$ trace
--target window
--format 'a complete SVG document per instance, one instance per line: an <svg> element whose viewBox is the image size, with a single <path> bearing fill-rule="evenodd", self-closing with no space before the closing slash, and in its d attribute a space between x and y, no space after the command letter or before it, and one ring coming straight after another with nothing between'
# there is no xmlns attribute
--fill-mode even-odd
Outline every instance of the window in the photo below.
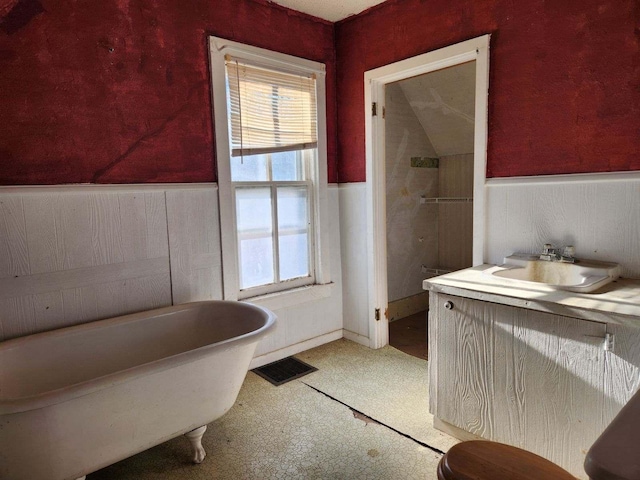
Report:
<svg viewBox="0 0 640 480"><path fill-rule="evenodd" d="M311 185L304 168L316 156L310 151L289 151L244 157L244 162L232 158L232 183L235 197L239 282L240 289L244 290L259 286L296 280L305 284L313 282L313 266L309 260L312 249L312 225L310 213Z"/></svg>
<svg viewBox="0 0 640 480"><path fill-rule="evenodd" d="M240 299L318 283L326 283L328 276L326 256L321 253L326 247L324 228L326 221L326 136L324 105L324 65L212 37L210 43L214 117L215 122L225 299Z"/></svg>

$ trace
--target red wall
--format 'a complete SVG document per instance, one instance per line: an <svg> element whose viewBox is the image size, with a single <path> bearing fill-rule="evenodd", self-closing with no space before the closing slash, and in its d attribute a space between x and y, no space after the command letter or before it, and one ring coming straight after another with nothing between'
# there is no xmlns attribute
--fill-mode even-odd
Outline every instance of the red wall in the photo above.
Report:
<svg viewBox="0 0 640 480"><path fill-rule="evenodd" d="M332 24L282 8L261 0L118 0L100 1L0 0L0 167L0 184L183 182L215 181L213 132L211 111L207 40L209 34L326 63L327 69L327 110L329 141L329 179L336 182L335 77L334 28Z"/></svg>
<svg viewBox="0 0 640 480"><path fill-rule="evenodd" d="M363 76L365 71L491 32L489 115L488 177L633 170L640 170L640 2L636 0L428 0L392 0L336 25L338 112L338 177L340 182L365 181L364 112L364 91Z"/></svg>
<svg viewBox="0 0 640 480"><path fill-rule="evenodd" d="M124 0L100 2L60 2L52 0L0 0L0 184L187 182L215 180L215 172L206 37L210 34L327 63L329 181L351 182L365 180L363 80L364 71L487 33L492 33L490 76L488 176L502 176L626 170L640 170L640 8L638 0L566 0L562 1L464 0L392 0L335 26L331 24L258 0ZM336 130L336 71L339 96Z"/></svg>

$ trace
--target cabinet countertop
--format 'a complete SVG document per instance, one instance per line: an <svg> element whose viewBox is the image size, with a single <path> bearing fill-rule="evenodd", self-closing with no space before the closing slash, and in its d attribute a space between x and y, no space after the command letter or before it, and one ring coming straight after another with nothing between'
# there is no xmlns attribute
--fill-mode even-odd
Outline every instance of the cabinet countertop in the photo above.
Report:
<svg viewBox="0 0 640 480"><path fill-rule="evenodd" d="M557 290L547 286L530 282L520 283L487 274L485 271L496 266L486 264L423 280L423 288L431 291L524 308L604 323L617 323L640 327L640 280L620 278L592 293L577 293L561 290Z"/></svg>

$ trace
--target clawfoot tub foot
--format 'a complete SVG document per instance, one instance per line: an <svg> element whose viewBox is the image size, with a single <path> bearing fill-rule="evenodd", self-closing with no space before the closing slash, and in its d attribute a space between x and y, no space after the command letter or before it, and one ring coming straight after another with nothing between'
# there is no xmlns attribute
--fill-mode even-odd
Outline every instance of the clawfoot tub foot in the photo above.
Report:
<svg viewBox="0 0 640 480"><path fill-rule="evenodd" d="M185 437L190 441L192 449L193 457L193 463L199 464L205 459L206 453L202 445L201 441L204 434L207 428L206 425L195 429L185 434Z"/></svg>

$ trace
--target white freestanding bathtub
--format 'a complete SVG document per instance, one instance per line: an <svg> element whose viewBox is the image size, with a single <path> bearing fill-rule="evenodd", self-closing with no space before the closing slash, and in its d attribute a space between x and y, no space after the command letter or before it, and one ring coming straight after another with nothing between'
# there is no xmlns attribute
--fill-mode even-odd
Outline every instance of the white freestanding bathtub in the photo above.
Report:
<svg viewBox="0 0 640 480"><path fill-rule="evenodd" d="M259 339L275 324L275 315L264 308L241 302L210 301L173 306L32 335L0 343L0 480L62 480L78 478L184 433L192 441L195 462L202 461L205 455L200 440L207 424L223 415L234 404Z"/></svg>

